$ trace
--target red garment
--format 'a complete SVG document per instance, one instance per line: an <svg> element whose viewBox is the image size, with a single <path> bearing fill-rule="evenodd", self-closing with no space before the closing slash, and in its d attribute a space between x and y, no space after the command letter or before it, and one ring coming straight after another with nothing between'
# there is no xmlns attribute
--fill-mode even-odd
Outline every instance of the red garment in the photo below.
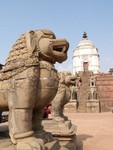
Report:
<svg viewBox="0 0 113 150"><path fill-rule="evenodd" d="M49 114L51 113L50 109L46 106L45 106L44 110L46 114L46 118L48 118Z"/></svg>

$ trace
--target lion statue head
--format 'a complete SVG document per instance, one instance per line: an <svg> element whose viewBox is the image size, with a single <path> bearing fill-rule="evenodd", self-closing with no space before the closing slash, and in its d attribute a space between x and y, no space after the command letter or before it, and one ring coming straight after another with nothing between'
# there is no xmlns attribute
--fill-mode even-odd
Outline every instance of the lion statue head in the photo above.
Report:
<svg viewBox="0 0 113 150"><path fill-rule="evenodd" d="M52 31L48 30L32 30L21 35L16 41L11 50L3 68L0 72L0 80L4 80L8 79L21 72L29 67L34 66L39 66L41 60L47 61L53 64L56 62L57 62L61 63L67 59L67 51L69 47L69 43L64 39L57 39Z"/></svg>

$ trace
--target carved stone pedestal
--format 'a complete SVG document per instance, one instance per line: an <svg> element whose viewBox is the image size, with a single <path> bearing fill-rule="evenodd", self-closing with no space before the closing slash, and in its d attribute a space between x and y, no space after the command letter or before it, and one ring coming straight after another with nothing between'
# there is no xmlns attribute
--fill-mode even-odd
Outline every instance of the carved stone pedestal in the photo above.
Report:
<svg viewBox="0 0 113 150"><path fill-rule="evenodd" d="M3 139L1 140L0 138L0 150L16 150L16 146L15 145L11 143L10 139L8 137L4 137L2 136ZM59 144L58 140L55 140L51 142L45 144L45 150L60 150L60 149L62 150L66 150L68 150L64 148L64 149L63 148L61 149L61 146ZM1 139L1 135L0 137Z"/></svg>
<svg viewBox="0 0 113 150"><path fill-rule="evenodd" d="M87 100L87 112L90 113L96 113L100 112L100 109L99 100L95 99L91 100Z"/></svg>
<svg viewBox="0 0 113 150"><path fill-rule="evenodd" d="M51 119L47 119L49 120L43 120L42 123L44 127L44 128L47 132L51 132L54 138L54 139L58 139L61 146L62 147L68 148L66 149L68 150L76 150L76 133L75 135L77 127L73 125L72 125L71 121L59 122L57 122Z"/></svg>
<svg viewBox="0 0 113 150"><path fill-rule="evenodd" d="M2 124L0 124L0 150L16 150L16 145L12 144L12 143L8 134L8 123L6 122ZM45 150L69 150L64 147L60 147L62 146L60 145L58 139L54 139L54 141L49 142L44 145L45 146Z"/></svg>

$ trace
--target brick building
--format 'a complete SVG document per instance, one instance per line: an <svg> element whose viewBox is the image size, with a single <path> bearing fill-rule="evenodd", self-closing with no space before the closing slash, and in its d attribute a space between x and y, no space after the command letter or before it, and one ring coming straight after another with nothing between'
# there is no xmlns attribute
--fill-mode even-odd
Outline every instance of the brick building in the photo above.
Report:
<svg viewBox="0 0 113 150"><path fill-rule="evenodd" d="M98 90L98 95L100 102L101 112L110 111L112 110L113 106L113 75L110 73L106 74L108 73L104 74L101 74L97 75L96 85Z"/></svg>
<svg viewBox="0 0 113 150"><path fill-rule="evenodd" d="M77 47L74 51L73 58L73 74L77 74L81 79L81 84L78 88L78 86L73 87L75 88L76 96L77 94L75 101L71 100L67 106L67 107L71 108L70 105L75 108L75 105L76 107L76 111L79 112L102 112L111 111L113 107L113 68L110 69L109 73L100 73L99 56L98 50L94 45L92 41L87 39L87 35L84 31L83 38L79 43ZM95 86L92 85L88 82L91 82L91 78L95 78ZM95 97L96 94L96 99ZM73 103L76 103L76 105L75 104Z"/></svg>

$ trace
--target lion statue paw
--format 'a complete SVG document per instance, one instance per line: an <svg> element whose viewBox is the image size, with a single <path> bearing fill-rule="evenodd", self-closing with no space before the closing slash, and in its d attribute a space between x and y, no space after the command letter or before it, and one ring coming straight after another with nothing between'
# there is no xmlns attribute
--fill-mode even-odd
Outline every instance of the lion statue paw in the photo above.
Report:
<svg viewBox="0 0 113 150"><path fill-rule="evenodd" d="M22 139L18 141L17 146L17 150L44 150L45 148L44 147L44 143L42 139L38 139L33 137L29 137L31 138Z"/></svg>
<svg viewBox="0 0 113 150"><path fill-rule="evenodd" d="M41 131L39 131L35 132L35 136L39 138L43 139L44 143L50 142L54 140L52 134L49 132L47 132L43 130Z"/></svg>

